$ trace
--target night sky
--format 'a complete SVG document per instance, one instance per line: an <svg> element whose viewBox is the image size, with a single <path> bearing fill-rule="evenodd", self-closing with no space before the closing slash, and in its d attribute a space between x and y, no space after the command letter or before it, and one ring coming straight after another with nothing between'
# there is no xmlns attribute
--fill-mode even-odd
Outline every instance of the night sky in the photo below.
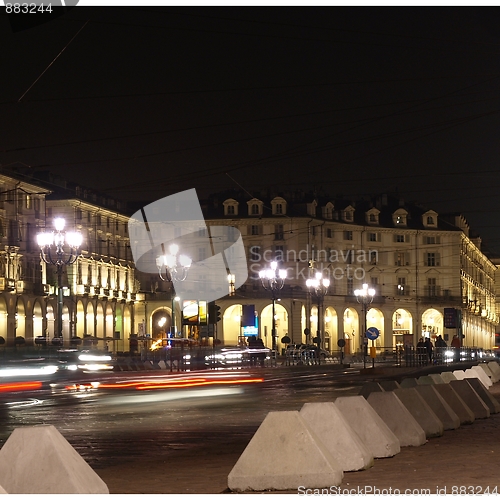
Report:
<svg viewBox="0 0 500 500"><path fill-rule="evenodd" d="M462 212L488 249L500 255L500 212L498 187L500 179L500 10L496 7L298 7L202 7L75 7L56 19L29 29L15 31L5 15L0 16L0 115L1 119L0 164L6 166L25 165L36 171L47 169L121 199L151 201L194 186L201 195L233 187L251 192L273 188L285 192L310 189L345 197L392 192L440 212Z"/></svg>

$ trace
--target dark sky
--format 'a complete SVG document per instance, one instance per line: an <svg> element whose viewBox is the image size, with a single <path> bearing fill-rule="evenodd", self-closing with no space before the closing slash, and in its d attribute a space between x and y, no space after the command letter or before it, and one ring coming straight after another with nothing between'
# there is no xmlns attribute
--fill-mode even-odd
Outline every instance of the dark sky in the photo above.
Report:
<svg viewBox="0 0 500 500"><path fill-rule="evenodd" d="M0 17L0 114L1 120L0 165L20 163L35 169L48 169L119 198L151 201L193 186L203 195L220 189L242 187L249 192L275 186L282 191L317 189L340 197L398 191L405 200L416 201L439 212L461 211L489 248L500 255L500 212L498 188L500 177L500 10L496 7L186 7L75 8L54 20L30 29L13 31L6 16Z"/></svg>

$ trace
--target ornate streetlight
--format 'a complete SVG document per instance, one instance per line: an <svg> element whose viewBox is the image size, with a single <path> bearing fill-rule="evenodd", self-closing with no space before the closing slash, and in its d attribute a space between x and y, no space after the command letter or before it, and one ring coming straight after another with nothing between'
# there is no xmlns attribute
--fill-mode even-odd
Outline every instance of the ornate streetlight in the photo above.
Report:
<svg viewBox="0 0 500 500"><path fill-rule="evenodd" d="M171 337L175 338L175 315L174 311L175 307L175 301L180 299L175 296L174 287L174 282L179 282L184 281L187 277L188 271L191 265L192 261L188 256L178 254L179 250L179 246L176 244L171 244L169 247L169 252L157 257L156 264L158 269L159 277L164 281L172 282L171 299L172 320L171 329Z"/></svg>
<svg viewBox="0 0 500 500"><path fill-rule="evenodd" d="M234 296L235 294L235 275L230 273L227 276L229 288L229 296Z"/></svg>
<svg viewBox="0 0 500 500"><path fill-rule="evenodd" d="M364 368L366 368L367 342L368 340L366 336L367 326L367 319L368 305L371 304L376 293L375 289L369 288L368 284L364 283L361 289L354 290L354 293L357 299L358 303L362 304L363 320L364 321L362 338L363 338L363 355Z"/></svg>
<svg viewBox="0 0 500 500"><path fill-rule="evenodd" d="M82 234L78 232L64 232L65 222L64 218L55 218L53 222L55 231L49 232L41 232L37 234L37 243L40 247L42 260L47 264L55 265L57 273L58 301L57 312L57 321L55 337L60 338L61 346L63 343L63 329L62 325L63 299L63 292L62 279L64 266L71 265L77 260L80 255L80 250L83 240Z"/></svg>
<svg viewBox="0 0 500 500"><path fill-rule="evenodd" d="M272 295L272 348L274 352L276 349L276 328L275 307L275 303L278 298L278 292L283 288L285 280L287 276L287 271L284 269L278 269L278 265L276 261L270 263L270 268L259 271L259 277L261 280L262 285L265 290L271 291Z"/></svg>
<svg viewBox="0 0 500 500"><path fill-rule="evenodd" d="M306 284L312 296L316 299L318 307L318 314L317 333L316 340L318 352L318 362L320 359L320 351L322 343L323 326L324 314L323 310L324 298L328 291L330 285L330 281L328 278L324 278L321 272L316 272L315 278L309 279L306 280Z"/></svg>

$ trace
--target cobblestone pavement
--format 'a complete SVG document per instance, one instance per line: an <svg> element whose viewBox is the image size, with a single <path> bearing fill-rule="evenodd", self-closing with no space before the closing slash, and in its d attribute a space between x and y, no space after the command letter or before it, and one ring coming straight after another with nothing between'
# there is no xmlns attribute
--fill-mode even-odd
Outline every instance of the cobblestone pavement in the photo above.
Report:
<svg viewBox="0 0 500 500"><path fill-rule="evenodd" d="M457 430L445 431L443 436L431 439L419 447L403 447L400 453L390 458L376 459L373 467L365 471L346 472L341 486L331 489L333 493L354 494L379 493L446 494L471 494L500 492L500 414L494 414L486 419L477 419L473 424L460 426ZM227 477L249 441L243 438L229 446L208 446L195 455L180 453L176 455L174 462L142 459L140 463L132 463L100 469L96 471L107 484L111 493L174 494L178 493L205 494L232 493L227 490ZM500 382L490 388L490 392L500 401ZM295 494L297 491L269 492Z"/></svg>

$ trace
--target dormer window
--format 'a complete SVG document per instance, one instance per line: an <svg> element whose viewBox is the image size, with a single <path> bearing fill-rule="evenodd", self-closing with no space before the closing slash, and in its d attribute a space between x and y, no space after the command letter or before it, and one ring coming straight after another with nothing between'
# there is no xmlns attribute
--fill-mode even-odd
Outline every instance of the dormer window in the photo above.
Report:
<svg viewBox="0 0 500 500"><path fill-rule="evenodd" d="M271 202L272 210L272 214L275 215L284 215L286 212L286 200L281 197L275 197Z"/></svg>
<svg viewBox="0 0 500 500"><path fill-rule="evenodd" d="M344 221L348 222L352 222L354 218L354 208L351 206L349 206L342 211Z"/></svg>
<svg viewBox="0 0 500 500"><path fill-rule="evenodd" d="M407 225L407 217L408 213L405 209L400 208L393 213L393 222L395 226L404 227Z"/></svg>
<svg viewBox="0 0 500 500"><path fill-rule="evenodd" d="M332 219L334 206L331 202L329 202L323 207L322 208L322 212L323 218L328 219Z"/></svg>
<svg viewBox="0 0 500 500"><path fill-rule="evenodd" d="M376 208L372 208L366 212L366 220L368 224L373 225L378 225L379 223L379 217L380 211Z"/></svg>
<svg viewBox="0 0 500 500"><path fill-rule="evenodd" d="M247 203L248 207L248 214L251 216L261 216L262 214L263 207L263 203L262 201L255 198L251 200L250 199Z"/></svg>
<svg viewBox="0 0 500 500"><path fill-rule="evenodd" d="M238 215L238 207L239 205L237 201L233 199L228 199L223 202L224 210L224 215L229 216L233 216Z"/></svg>
<svg viewBox="0 0 500 500"><path fill-rule="evenodd" d="M426 227L431 227L436 228L437 226L438 215L435 211L429 210L422 215L422 222L425 228Z"/></svg>

